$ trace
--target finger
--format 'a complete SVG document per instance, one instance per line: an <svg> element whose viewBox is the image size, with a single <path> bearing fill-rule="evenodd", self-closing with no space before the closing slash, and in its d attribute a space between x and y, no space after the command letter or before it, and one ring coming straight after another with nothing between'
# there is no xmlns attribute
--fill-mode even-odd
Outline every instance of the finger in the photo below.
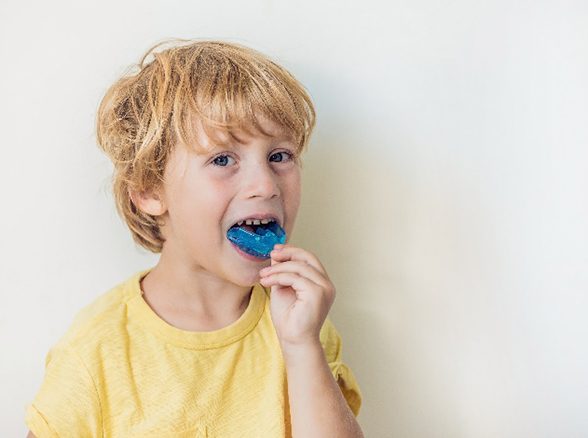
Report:
<svg viewBox="0 0 588 438"><path fill-rule="evenodd" d="M327 278L329 278L324 267L316 256L309 251L289 245L284 245L276 244L270 256L277 261L282 262L289 260L304 262L314 267L318 271L322 273Z"/></svg>
<svg viewBox="0 0 588 438"><path fill-rule="evenodd" d="M323 274L318 271L311 265L303 262L287 261L286 262L278 263L260 270L260 277L266 277L272 274L275 274L283 272L289 272L298 274L309 279L318 285L326 288L329 284L329 281L325 278Z"/></svg>
<svg viewBox="0 0 588 438"><path fill-rule="evenodd" d="M293 273L285 272L273 274L263 278L260 281L262 285L267 287L274 286L291 286L296 292L320 288L321 287L307 278Z"/></svg>

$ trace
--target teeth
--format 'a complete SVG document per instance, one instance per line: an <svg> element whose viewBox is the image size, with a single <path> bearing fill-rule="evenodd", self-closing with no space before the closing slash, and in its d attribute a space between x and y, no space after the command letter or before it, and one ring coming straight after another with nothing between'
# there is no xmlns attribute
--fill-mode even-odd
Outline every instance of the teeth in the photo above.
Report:
<svg viewBox="0 0 588 438"><path fill-rule="evenodd" d="M247 225L253 225L268 224L272 222L276 222L272 219L246 219L248 220L243 220L238 222L237 225L240 226L244 223Z"/></svg>

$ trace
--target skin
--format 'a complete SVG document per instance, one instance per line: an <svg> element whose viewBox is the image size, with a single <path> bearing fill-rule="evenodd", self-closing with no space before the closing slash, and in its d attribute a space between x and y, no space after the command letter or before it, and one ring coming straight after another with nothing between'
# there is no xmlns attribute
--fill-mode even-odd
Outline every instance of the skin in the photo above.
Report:
<svg viewBox="0 0 588 438"><path fill-rule="evenodd" d="M249 261L237 253L226 237L226 232L237 220L255 213L271 211L279 217L288 237L292 231L300 203L301 183L299 161L288 159L288 153L295 154L296 144L283 137L278 125L262 119L266 131L272 132L272 137L257 135L243 138L243 142L200 155L181 147L175 149L166 169L166 183L159 193L148 195L131 194L135 204L148 213L162 216L166 224L161 230L166 239L158 265L142 280L143 297L158 315L176 327L189 330L213 330L224 327L238 319L246 309L253 284L257 282L271 288L270 311L283 354L288 380L288 391L293 437L364 437L331 372L320 343L319 333L335 298L336 290L320 260L309 251L288 244L275 246L270 260ZM207 137L199 134L200 145L210 147ZM229 158L216 158L225 153Z"/></svg>
<svg viewBox="0 0 588 438"><path fill-rule="evenodd" d="M132 195L136 205L148 213L160 216L165 223L161 230L166 240L158 264L143 280L144 298L159 316L173 325L186 330L214 330L225 326L236 320L246 309L253 284L259 281L259 270L271 264L269 260L250 261L243 258L226 238L226 232L237 220L261 212L271 212L279 218L288 236L292 232L300 203L301 179L299 163L288 156L296 153L297 145L283 136L277 126L266 121L264 126L274 137L238 135L243 143L232 141L229 146L216 149L204 154L198 154L181 145L174 149L165 172L166 183L158 194L147 196ZM211 142L200 130L197 138L200 145L207 149L214 148Z"/></svg>

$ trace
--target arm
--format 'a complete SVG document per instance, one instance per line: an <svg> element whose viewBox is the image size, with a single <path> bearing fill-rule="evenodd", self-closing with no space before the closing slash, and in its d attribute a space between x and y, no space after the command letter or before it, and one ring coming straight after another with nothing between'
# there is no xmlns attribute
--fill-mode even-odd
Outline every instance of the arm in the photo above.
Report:
<svg viewBox="0 0 588 438"><path fill-rule="evenodd" d="M272 319L280 344L286 367L293 437L298 438L328 437L347 438L363 438L362 431L331 372L320 341L320 331L335 297L335 289L320 261L312 253L289 245L276 245L271 253L272 265L260 271L260 282L265 286L271 286L270 310Z"/></svg>
<svg viewBox="0 0 588 438"><path fill-rule="evenodd" d="M29 431L29 432L26 438L36 438L34 434L33 436L33 433Z"/></svg>
<svg viewBox="0 0 588 438"><path fill-rule="evenodd" d="M315 344L303 347L296 351L285 353L285 357L288 380L288 394L289 398L293 433L293 437L330 437L351 438L364 437L361 429L340 390L330 370L321 345L318 339Z"/></svg>

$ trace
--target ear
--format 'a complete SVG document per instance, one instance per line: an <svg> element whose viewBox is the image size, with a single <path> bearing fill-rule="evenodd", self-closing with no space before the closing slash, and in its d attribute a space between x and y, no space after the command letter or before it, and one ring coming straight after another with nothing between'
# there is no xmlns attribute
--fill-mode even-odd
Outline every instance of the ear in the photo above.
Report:
<svg viewBox="0 0 588 438"><path fill-rule="evenodd" d="M161 198L160 193L148 192L139 192L129 191L129 195L131 199L135 206L145 213L149 214L153 216L159 216L165 213L167 210L165 203Z"/></svg>

